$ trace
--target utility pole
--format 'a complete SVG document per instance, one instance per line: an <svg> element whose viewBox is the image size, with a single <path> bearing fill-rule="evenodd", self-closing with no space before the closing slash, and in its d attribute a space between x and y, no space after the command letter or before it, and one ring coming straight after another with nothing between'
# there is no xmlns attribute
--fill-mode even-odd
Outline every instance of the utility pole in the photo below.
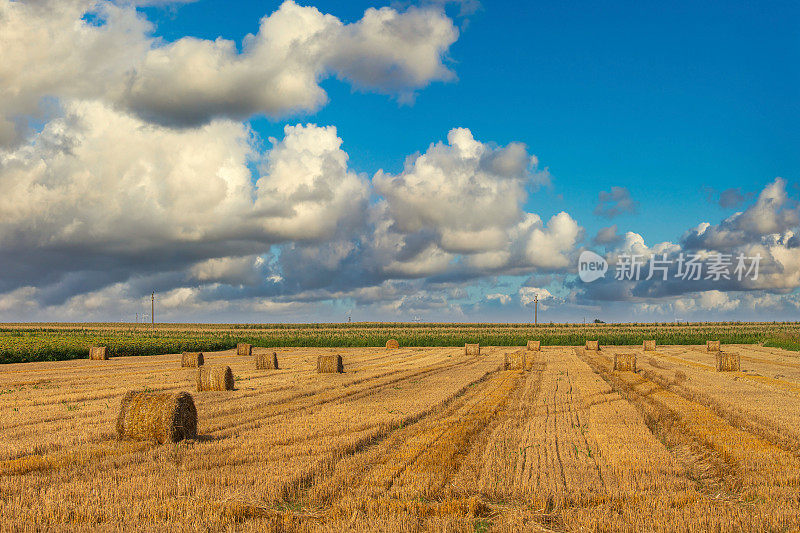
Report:
<svg viewBox="0 0 800 533"><path fill-rule="evenodd" d="M537 325L538 323L538 293L535 293L534 300L535 305L534 324Z"/></svg>
<svg viewBox="0 0 800 533"><path fill-rule="evenodd" d="M153 293L151 295L151 325L154 326L154 290Z"/></svg>

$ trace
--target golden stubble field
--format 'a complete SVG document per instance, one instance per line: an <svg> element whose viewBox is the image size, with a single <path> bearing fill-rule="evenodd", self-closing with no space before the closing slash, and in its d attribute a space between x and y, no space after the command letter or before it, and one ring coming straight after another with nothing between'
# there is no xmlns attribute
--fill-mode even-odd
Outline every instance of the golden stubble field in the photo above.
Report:
<svg viewBox="0 0 800 533"><path fill-rule="evenodd" d="M543 347L541 352L527 352L529 371L502 371L504 355L515 349L482 347L480 356L466 356L463 348L277 348L280 370L256 370L252 356L237 356L234 351L206 353L206 364L229 364L236 378L236 391L194 392L195 369L180 368L180 355L0 365L0 531L52 530L323 531L538 531L795 531L800 527L800 357L792 352L756 346L726 346L741 357L742 372L715 372L714 356L698 346L661 346L653 353L629 345L593 352L574 347ZM198 440L163 445L115 440L114 424L122 395L129 389L192 392L199 415ZM344 357L345 374L316 374L316 355L337 353ZM637 373L611 371L613 356L619 353L637 353Z"/></svg>

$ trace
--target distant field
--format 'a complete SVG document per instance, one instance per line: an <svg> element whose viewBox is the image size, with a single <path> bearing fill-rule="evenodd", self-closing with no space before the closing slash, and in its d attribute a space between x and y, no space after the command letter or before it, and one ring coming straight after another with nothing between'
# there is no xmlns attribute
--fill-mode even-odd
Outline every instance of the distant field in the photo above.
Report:
<svg viewBox="0 0 800 533"><path fill-rule="evenodd" d="M749 345L723 346L741 358L742 372L719 373L704 346L672 346L644 353L639 348L606 346L598 353L578 347L544 347L540 353L528 352L528 371L501 371L503 356L521 349L483 346L479 356L466 356L463 348L279 348L280 371L256 371L252 358L227 351L206 354L206 364L229 364L236 377L236 391L194 392L194 370L181 368L179 355L0 365L0 530L203 531L455 531L798 531L800 524L800 356L794 352ZM199 416L198 439L163 445L115 440L114 423L123 393L129 389L191 392ZM346 373L321 375L314 372L316 354L341 353ZM611 371L613 355L636 352L638 373Z"/></svg>
<svg viewBox="0 0 800 533"><path fill-rule="evenodd" d="M528 339L537 339L547 346L581 345L586 339L599 339L601 344L624 345L640 344L644 339L654 339L660 344L702 344L709 339L718 339L725 343L756 344L800 350L800 323L795 322L763 323L563 324L504 324L400 323L292 324L159 324L155 326L130 324L0 324L0 363L86 358L90 345L106 345L113 356L148 355L189 351L226 350L241 342L267 347L379 347L392 337L405 346L457 346L470 342L499 346L523 346Z"/></svg>

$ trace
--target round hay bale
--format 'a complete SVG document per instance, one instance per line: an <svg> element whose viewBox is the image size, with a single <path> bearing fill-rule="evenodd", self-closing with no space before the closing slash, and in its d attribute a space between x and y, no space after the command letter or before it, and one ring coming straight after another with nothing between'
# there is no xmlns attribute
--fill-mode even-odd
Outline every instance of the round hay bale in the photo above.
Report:
<svg viewBox="0 0 800 533"><path fill-rule="evenodd" d="M389 339L386 343L386 348L389 349L398 349L399 347L399 343L397 340L393 339Z"/></svg>
<svg viewBox="0 0 800 533"><path fill-rule="evenodd" d="M100 347L89 347L89 360L108 360L109 358L107 347L104 346Z"/></svg>
<svg viewBox="0 0 800 533"><path fill-rule="evenodd" d="M183 367L196 368L204 365L204 357L202 352L182 352L181 365Z"/></svg>
<svg viewBox="0 0 800 533"><path fill-rule="evenodd" d="M586 343L585 348L586 350L599 351L600 349L599 341L597 340L587 340Z"/></svg>
<svg viewBox="0 0 800 533"><path fill-rule="evenodd" d="M123 396L116 424L117 437L122 440L140 440L157 442L161 444L169 442L177 442L183 439L191 439L197 437L197 413L192 396L188 392L172 393L158 393L138 391L130 391Z"/></svg>
<svg viewBox="0 0 800 533"><path fill-rule="evenodd" d="M645 340L643 343L643 351L656 351L656 341L654 340Z"/></svg>
<svg viewBox="0 0 800 533"><path fill-rule="evenodd" d="M261 352L256 354L255 359L256 370L275 370L279 369L278 362L277 353L273 352L270 354L265 352Z"/></svg>
<svg viewBox="0 0 800 533"><path fill-rule="evenodd" d="M240 344L237 344L237 355L242 356L251 356L252 354L252 350L253 348L251 344L242 343L238 343Z"/></svg>
<svg viewBox="0 0 800 533"><path fill-rule="evenodd" d="M467 344L469 343L465 344L465 355L480 355L480 345L478 344Z"/></svg>
<svg viewBox="0 0 800 533"><path fill-rule="evenodd" d="M707 341L707 351L716 351L716 352L720 351L721 347L720 341L718 340L714 340L716 341Z"/></svg>
<svg viewBox="0 0 800 533"><path fill-rule="evenodd" d="M205 391L224 391L233 390L235 384L233 374L229 366L215 366L209 367L203 366L198 369L197 374L196 383L198 392Z"/></svg>
<svg viewBox="0 0 800 533"><path fill-rule="evenodd" d="M521 370L523 371L527 369L526 360L526 355L524 351L520 351L509 354L505 352L504 357L504 370Z"/></svg>
<svg viewBox="0 0 800 533"><path fill-rule="evenodd" d="M343 373L343 361L341 355L320 355L317 359L317 373Z"/></svg>
<svg viewBox="0 0 800 533"><path fill-rule="evenodd" d="M528 339L526 348L530 351L540 351L541 349L541 341L537 340L529 340Z"/></svg>
<svg viewBox="0 0 800 533"><path fill-rule="evenodd" d="M741 368L740 355L728 352L723 352L721 351L716 354L716 370L719 372L739 372Z"/></svg>
<svg viewBox="0 0 800 533"><path fill-rule="evenodd" d="M613 371L625 371L636 372L636 354L614 354Z"/></svg>

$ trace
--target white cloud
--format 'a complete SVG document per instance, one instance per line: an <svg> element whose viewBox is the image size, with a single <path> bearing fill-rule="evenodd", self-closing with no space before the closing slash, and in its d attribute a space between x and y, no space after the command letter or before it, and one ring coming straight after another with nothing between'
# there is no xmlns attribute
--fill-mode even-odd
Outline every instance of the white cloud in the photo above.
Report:
<svg viewBox="0 0 800 533"><path fill-rule="evenodd" d="M264 154L258 152L250 131L244 124L219 119L199 128L179 130L153 125L97 102L74 101L65 106L65 116L48 122L29 144L14 150L0 150L0 259L0 293L31 285L49 284L59 289L45 298L60 298L158 272L170 286L186 282L256 286L268 275L276 274L256 264L255 256L269 252L272 244L290 242L307 243L327 241L343 233L346 244L363 224L369 193L369 182L347 169L347 158L334 127L287 126L284 137ZM261 160L260 176L254 185L250 164Z"/></svg>
<svg viewBox="0 0 800 533"><path fill-rule="evenodd" d="M267 154L260 179L253 185L248 163L257 157L248 129L240 123L217 120L199 129L177 130L150 125L98 103L78 102L66 106L66 117L49 122L31 145L0 155L0 245L22 244L42 247L75 244L109 251L124 249L130 252L157 248L165 244L210 242L221 239L247 239L265 243L329 238L340 227L347 227L363 213L368 192L366 181L347 169L347 155L340 148L341 142L334 127L286 126L285 135Z"/></svg>
<svg viewBox="0 0 800 533"><path fill-rule="evenodd" d="M0 152L0 245L19 244L42 247L75 244L97 248L133 251L155 247L164 242L195 242L228 236L249 211L251 186L247 162L253 155L249 131L242 124L219 120L199 129L177 131L149 125L96 102L76 102L66 105L64 117L49 122L30 144L12 152Z"/></svg>
<svg viewBox="0 0 800 533"><path fill-rule="evenodd" d="M9 124L15 120L26 121L29 116L39 116L42 112L42 100L46 97L57 98L93 98L116 99L124 89L125 73L131 71L152 45L148 36L152 28L148 22L140 18L132 8L117 6L108 2L95 2L88 0L59 0L28 2L0 0L0 49L3 57L0 63L0 146L19 140L24 130L19 128L12 133ZM82 18L87 11L104 20L104 24L95 24Z"/></svg>
<svg viewBox="0 0 800 533"><path fill-rule="evenodd" d="M517 230L524 235L528 235L525 239L526 245L525 251L528 264L545 269L564 269L570 266L572 262L570 255L575 249L576 244L582 236L583 230L573 218L564 211L550 217L546 227L538 216L529 214Z"/></svg>
<svg viewBox="0 0 800 533"><path fill-rule="evenodd" d="M197 263L189 268L189 275L200 283L226 283L232 285L256 285L266 278L260 268L264 265L264 260L258 256L245 256L243 257L231 257L213 258Z"/></svg>
<svg viewBox="0 0 800 533"><path fill-rule="evenodd" d="M136 6L179 3L159 0L44 0L37 2L0 1L0 252L0 307L44 313L97 317L110 308L138 309L154 287L167 314L183 309L198 313L211 302L225 301L233 309L286 309L290 298L370 298L367 291L380 286L380 300L371 303L400 311L447 309L459 315L463 310L447 301L463 287L429 290L421 287L430 276L482 277L514 272L566 268L583 231L567 213L559 213L546 222L522 209L530 191L550 179L521 142L498 146L476 140L468 129L456 128L422 154L410 155L404 171L394 177L379 171L372 182L351 170L335 126L289 125L267 151L242 120L255 114L275 116L316 110L328 100L319 82L330 75L345 79L357 88L395 95L406 102L430 82L454 79L446 57L459 32L438 1L417 7L369 9L352 24L289 0L259 22L258 31L242 40L182 38L170 43L160 39Z"/></svg>
<svg viewBox="0 0 800 533"><path fill-rule="evenodd" d="M686 233L683 238L685 246L697 249L702 248L721 250L729 250L744 244L761 242L765 238L775 235L782 235L800 226L800 209L795 202L790 200L786 191L786 180L777 178L761 191L755 203L744 211L736 213L717 225L703 223Z"/></svg>
<svg viewBox="0 0 800 533"><path fill-rule="evenodd" d="M338 231L351 230L363 219L369 194L367 181L347 169L348 155L341 148L342 140L338 137L336 127L298 126L285 126L285 137L270 151L262 168L262 177L256 182L257 192L255 207L255 215L261 217L265 231L284 240L297 239L331 239Z"/></svg>
<svg viewBox="0 0 800 533"><path fill-rule="evenodd" d="M414 233L424 229L434 232L437 245L448 253L468 253L500 249L507 246L506 232L523 218L521 207L527 196L525 187L533 183L536 158L527 154L523 145L513 143L506 147L495 148L477 141L468 129L456 128L447 133L448 143L433 143L425 153L409 159L402 173L393 177L381 171L373 178L376 191L386 199L390 215L401 233Z"/></svg>
<svg viewBox="0 0 800 533"><path fill-rule="evenodd" d="M381 218L378 222L375 243L382 255L396 258L386 261L392 271L418 275L424 272L429 275L445 271L460 256L460 266L471 271L498 271L515 268L563 269L570 265L569 255L582 235L582 229L566 212L555 215L545 225L539 216L522 210L530 188L548 180L547 175L536 171L537 160L519 142L500 147L476 140L467 128L455 128L448 133L448 141L431 144L426 152L408 158L402 173L393 176L380 171L373 178L374 189L385 198L378 206Z"/></svg>
<svg viewBox="0 0 800 533"><path fill-rule="evenodd" d="M554 297L549 290L542 288L523 286L518 291L518 295L520 299L520 303L524 306L528 306L533 305L537 296L539 302L550 299L554 299Z"/></svg>
<svg viewBox="0 0 800 533"><path fill-rule="evenodd" d="M450 46L458 37L458 31L442 10L411 8L402 14L391 8L385 7L380 9L368 8L360 21L340 27L331 46L327 48L330 54L326 64L341 76L355 82L358 86L408 94L409 90L424 86L433 81L451 80L455 75L443 63L442 59Z"/></svg>

